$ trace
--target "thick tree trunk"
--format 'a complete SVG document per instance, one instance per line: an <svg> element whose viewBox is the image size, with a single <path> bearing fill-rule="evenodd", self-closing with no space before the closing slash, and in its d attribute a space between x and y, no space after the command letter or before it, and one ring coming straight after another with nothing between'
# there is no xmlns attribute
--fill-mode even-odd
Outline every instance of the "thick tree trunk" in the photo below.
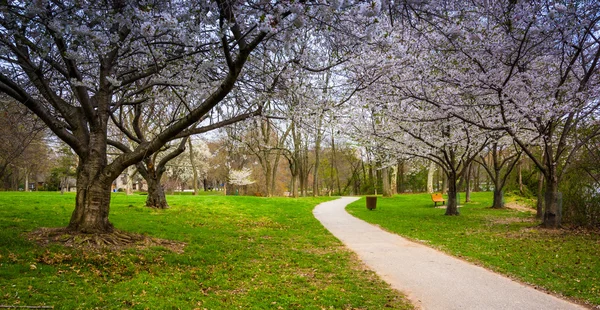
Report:
<svg viewBox="0 0 600 310"><path fill-rule="evenodd" d="M147 158L144 163L137 163L138 170L145 180L146 180L148 188L148 193L146 201L146 206L151 208L164 209L169 208L166 200L165 193L160 183L164 170L159 167L160 171L157 171L157 169L152 158Z"/></svg>
<svg viewBox="0 0 600 310"><path fill-rule="evenodd" d="M160 176L155 175L148 178L146 180L148 184L148 195L146 201L146 206L151 208L164 209L169 208L166 198L165 193L160 183Z"/></svg>
<svg viewBox="0 0 600 310"><path fill-rule="evenodd" d="M103 179L100 175L101 171L105 166L101 163L106 160L101 158L95 161L91 160L81 160L78 167L77 182L76 207L72 214L68 229L72 231L84 233L109 233L114 230L113 226L108 219L110 204L112 180Z"/></svg>
<svg viewBox="0 0 600 310"><path fill-rule="evenodd" d="M503 187L501 181L500 169L499 167L495 167L495 175L493 179L494 184L493 197L493 203L492 208L496 209L500 209L504 207L503 194Z"/></svg>
<svg viewBox="0 0 600 310"><path fill-rule="evenodd" d="M503 191L499 186L495 186L493 193L493 203L492 208L497 209L499 209L504 208Z"/></svg>
<svg viewBox="0 0 600 310"><path fill-rule="evenodd" d="M546 177L546 190L544 200L544 204L545 208L542 226L546 228L559 228L561 224L562 216L562 203L559 191L558 190L558 180L555 174L550 171Z"/></svg>
<svg viewBox="0 0 600 310"><path fill-rule="evenodd" d="M456 172L450 171L448 174L448 197L447 206L446 210L445 215L459 215L457 196L457 176Z"/></svg>

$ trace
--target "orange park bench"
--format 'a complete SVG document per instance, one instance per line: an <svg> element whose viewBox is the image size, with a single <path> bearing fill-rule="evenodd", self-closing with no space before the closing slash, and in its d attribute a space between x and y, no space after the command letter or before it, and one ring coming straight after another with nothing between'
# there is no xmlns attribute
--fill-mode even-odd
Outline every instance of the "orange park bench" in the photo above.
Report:
<svg viewBox="0 0 600 310"><path fill-rule="evenodd" d="M444 199L442 194L440 193L435 193L430 195L434 203L434 207L438 205L436 204L440 201L441 205L445 204L445 199Z"/></svg>

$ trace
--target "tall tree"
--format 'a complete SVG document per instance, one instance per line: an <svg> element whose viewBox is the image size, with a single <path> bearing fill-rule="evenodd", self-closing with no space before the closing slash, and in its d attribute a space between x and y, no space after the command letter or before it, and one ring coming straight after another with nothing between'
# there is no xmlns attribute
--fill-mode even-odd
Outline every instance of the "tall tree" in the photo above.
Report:
<svg viewBox="0 0 600 310"><path fill-rule="evenodd" d="M166 142L182 137L190 127L222 102L233 88L250 54L269 37L273 37L283 29L294 29L290 15L300 22L306 13L321 14L298 6L288 6L262 2L245 2L235 3L217 0L213 2L184 1L175 3L160 1L142 5L135 2L113 1L92 4L78 1L48 2L5 1L1 6L0 25L0 56L5 65L0 68L0 91L15 99L36 114L57 136L68 144L78 156L76 206L68 226L69 230L88 233L104 233L113 231L113 226L109 221L110 187L113 181L129 166L139 162L161 149ZM131 151L118 141L110 141L107 135L109 120L124 107L146 106L163 100L166 93L172 100L183 88L196 94L195 100L178 105L172 112L171 122L154 136L142 141ZM109 144L124 151L110 162L107 152ZM268 15L264 20L257 17Z"/></svg>

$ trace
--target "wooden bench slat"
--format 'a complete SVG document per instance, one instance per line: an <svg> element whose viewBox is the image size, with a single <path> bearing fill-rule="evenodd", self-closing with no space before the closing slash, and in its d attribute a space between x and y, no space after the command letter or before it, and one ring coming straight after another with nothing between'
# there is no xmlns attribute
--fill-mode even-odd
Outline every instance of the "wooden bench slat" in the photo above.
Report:
<svg viewBox="0 0 600 310"><path fill-rule="evenodd" d="M434 206L437 206L437 202L442 202L440 203L445 204L445 199L444 199L442 194L441 194L435 193L437 194L431 194L431 197L434 203Z"/></svg>

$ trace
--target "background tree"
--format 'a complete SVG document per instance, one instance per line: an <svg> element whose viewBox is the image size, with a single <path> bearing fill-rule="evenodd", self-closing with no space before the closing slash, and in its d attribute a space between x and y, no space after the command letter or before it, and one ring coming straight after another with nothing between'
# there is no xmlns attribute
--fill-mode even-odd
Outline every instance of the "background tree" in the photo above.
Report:
<svg viewBox="0 0 600 310"><path fill-rule="evenodd" d="M479 160L475 160L484 167L494 185L493 193L494 192L492 208L499 209L504 207L504 188L510 175L521 156L521 152L519 148L513 149L512 141L502 137L499 140L497 136L496 139L492 138L490 145L484 148L483 153L479 155Z"/></svg>
<svg viewBox="0 0 600 310"><path fill-rule="evenodd" d="M46 136L46 128L41 121L25 108L21 106L14 100L0 93L0 146L0 180L4 180L5 188L18 187L18 184L11 184L11 179L19 179L19 173L27 176L39 169L36 169L42 162L39 157L44 155L45 150L45 143L43 140ZM26 180L23 188L28 191L28 185Z"/></svg>

